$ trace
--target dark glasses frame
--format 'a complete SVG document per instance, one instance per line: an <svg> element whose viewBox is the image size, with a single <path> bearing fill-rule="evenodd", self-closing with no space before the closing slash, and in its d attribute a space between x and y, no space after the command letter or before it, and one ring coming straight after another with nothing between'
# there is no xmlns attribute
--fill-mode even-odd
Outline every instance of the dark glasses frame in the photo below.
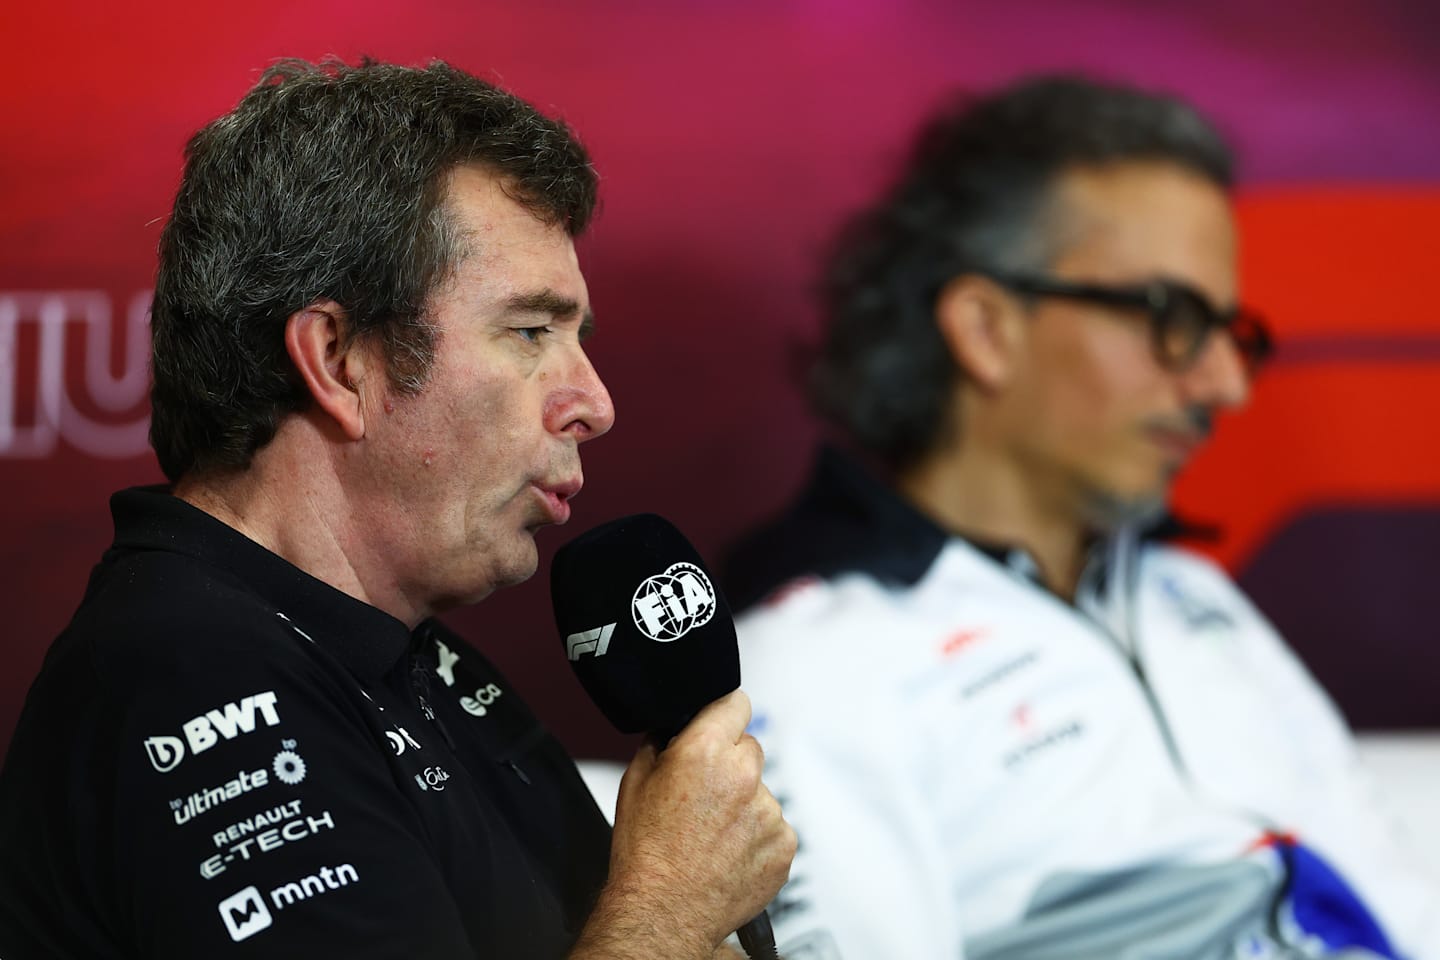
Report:
<svg viewBox="0 0 1440 960"><path fill-rule="evenodd" d="M1264 320L1255 312L1239 306L1223 311L1217 310L1204 295L1191 286L1174 281L1156 280L1140 284L1119 286L1070 281L1041 275L987 271L982 274L1014 292L1032 296L1056 297L1115 307L1142 310L1148 314L1155 354L1161 364L1172 371L1182 372L1193 366L1203 351L1212 332L1219 329L1229 335L1240 353L1251 377L1274 355L1274 340Z"/></svg>

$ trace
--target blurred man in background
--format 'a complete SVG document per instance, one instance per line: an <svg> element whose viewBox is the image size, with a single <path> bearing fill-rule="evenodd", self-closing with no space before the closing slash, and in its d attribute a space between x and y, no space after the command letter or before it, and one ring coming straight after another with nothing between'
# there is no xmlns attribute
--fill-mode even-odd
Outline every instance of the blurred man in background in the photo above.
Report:
<svg viewBox="0 0 1440 960"><path fill-rule="evenodd" d="M763 783L743 693L706 707L662 754L645 747L626 771L613 838L569 759L487 661L432 616L534 574L538 528L565 521L582 482L578 446L612 426L611 400L580 345L593 320L572 242L591 218L597 180L584 150L566 128L507 93L441 63L422 69L290 62L271 69L233 111L196 134L161 246L153 315L152 445L173 487L126 490L112 499L116 536L31 691L0 782L0 954L8 960L42 957L710 957L783 883L795 841Z"/></svg>
<svg viewBox="0 0 1440 960"><path fill-rule="evenodd" d="M1170 482L1207 437L1216 413L1241 406L1269 341L1257 318L1238 306L1231 155L1218 133L1186 104L1167 97L1070 78L1046 78L944 110L930 122L896 185L845 230L826 265L824 338L813 374L813 400L851 441L859 460L826 448L806 489L781 518L745 542L732 557L729 595L741 616L742 667L771 781L800 837L801 855L771 912L783 950L803 958L1054 958L1440 955L1440 896L1407 860L1356 770L1353 743L1337 711L1262 617L1214 564L1165 543Z"/></svg>

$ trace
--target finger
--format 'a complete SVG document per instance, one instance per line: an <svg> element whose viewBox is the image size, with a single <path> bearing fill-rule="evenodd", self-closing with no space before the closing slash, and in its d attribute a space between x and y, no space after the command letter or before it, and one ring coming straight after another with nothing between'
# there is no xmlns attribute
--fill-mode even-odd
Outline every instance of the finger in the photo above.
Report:
<svg viewBox="0 0 1440 960"><path fill-rule="evenodd" d="M741 690L737 689L702 708L691 722L690 728L705 727L714 730L718 735L722 735L731 743L738 743L749 724L751 717L751 705L748 696Z"/></svg>

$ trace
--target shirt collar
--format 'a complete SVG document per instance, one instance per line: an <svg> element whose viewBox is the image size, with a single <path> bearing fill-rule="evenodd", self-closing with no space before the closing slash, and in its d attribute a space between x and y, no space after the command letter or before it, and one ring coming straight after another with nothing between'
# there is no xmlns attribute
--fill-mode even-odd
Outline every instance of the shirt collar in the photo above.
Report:
<svg viewBox="0 0 1440 960"><path fill-rule="evenodd" d="M757 603L777 587L804 575L827 577L857 571L898 586L914 586L930 569L948 541L960 540L1013 573L1043 588L1038 565L1026 548L944 530L863 465L829 445L822 446L805 489L782 516L735 546L728 554L722 575L728 599L737 612ZM1102 598L1110 587L1112 540L1098 537L1088 552L1082 582L1086 594Z"/></svg>
<svg viewBox="0 0 1440 960"><path fill-rule="evenodd" d="M360 678L375 681L393 668L411 645L411 631L400 620L313 577L211 515L172 495L165 486L126 489L113 495L110 502L116 535L110 554L134 551L163 551L191 557L246 585Z"/></svg>

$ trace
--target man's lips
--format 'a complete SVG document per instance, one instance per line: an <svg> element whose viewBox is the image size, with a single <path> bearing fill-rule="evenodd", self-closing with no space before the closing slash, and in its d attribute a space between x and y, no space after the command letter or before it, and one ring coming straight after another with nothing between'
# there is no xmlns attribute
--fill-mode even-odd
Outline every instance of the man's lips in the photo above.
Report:
<svg viewBox="0 0 1440 960"><path fill-rule="evenodd" d="M1167 458L1182 464L1190 459L1206 441L1212 433L1213 411L1200 405L1192 405L1170 415L1158 416L1144 424L1146 436Z"/></svg>
<svg viewBox="0 0 1440 960"><path fill-rule="evenodd" d="M552 483L535 484L534 488L538 491L549 515L548 522L561 526L570 519L571 510L568 501L579 492L584 482L578 477L571 480Z"/></svg>
<svg viewBox="0 0 1440 960"><path fill-rule="evenodd" d="M1148 438L1164 452L1175 459L1183 461L1189 459L1199 448L1206 439L1203 435L1194 431L1173 429L1158 427L1152 427L1146 430Z"/></svg>
<svg viewBox="0 0 1440 960"><path fill-rule="evenodd" d="M538 488L547 493L551 493L563 499L570 499L579 493L583 485L583 478L578 476L561 482L537 484Z"/></svg>

